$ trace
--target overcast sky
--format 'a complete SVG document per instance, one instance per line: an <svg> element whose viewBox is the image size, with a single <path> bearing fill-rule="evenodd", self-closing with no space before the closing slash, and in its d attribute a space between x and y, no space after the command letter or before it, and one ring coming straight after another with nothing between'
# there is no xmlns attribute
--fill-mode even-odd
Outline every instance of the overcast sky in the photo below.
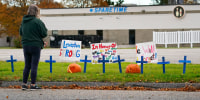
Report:
<svg viewBox="0 0 200 100"><path fill-rule="evenodd" d="M122 4L131 4L144 5L148 5L153 1L149 0L124 0L124 3ZM59 2L62 0L53 0ZM110 0L115 2L119 0Z"/></svg>

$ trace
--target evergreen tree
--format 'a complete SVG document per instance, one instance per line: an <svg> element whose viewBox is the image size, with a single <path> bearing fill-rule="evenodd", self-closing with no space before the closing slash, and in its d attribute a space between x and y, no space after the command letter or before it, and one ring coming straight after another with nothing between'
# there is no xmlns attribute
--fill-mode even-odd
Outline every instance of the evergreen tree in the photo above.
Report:
<svg viewBox="0 0 200 100"><path fill-rule="evenodd" d="M168 4L168 0L154 0L160 5L167 5Z"/></svg>
<svg viewBox="0 0 200 100"><path fill-rule="evenodd" d="M107 0L108 5L114 5L114 2L110 1L112 0Z"/></svg>
<svg viewBox="0 0 200 100"><path fill-rule="evenodd" d="M123 0L118 0L118 3L117 1L115 6L121 6L121 4L125 1Z"/></svg>

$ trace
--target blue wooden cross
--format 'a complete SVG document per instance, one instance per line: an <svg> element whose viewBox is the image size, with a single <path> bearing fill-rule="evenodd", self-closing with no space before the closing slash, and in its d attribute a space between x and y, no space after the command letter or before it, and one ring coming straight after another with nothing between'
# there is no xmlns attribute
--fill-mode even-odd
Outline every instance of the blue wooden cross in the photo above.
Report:
<svg viewBox="0 0 200 100"><path fill-rule="evenodd" d="M187 56L184 56L184 60L179 60L179 63L183 63L183 74L185 74L186 69L186 65L187 63L191 63L191 60L187 60Z"/></svg>
<svg viewBox="0 0 200 100"><path fill-rule="evenodd" d="M158 62L157 64L163 64L163 72L165 75L165 64L170 64L170 62L168 61L165 62L165 57L162 57L162 62Z"/></svg>
<svg viewBox="0 0 200 100"><path fill-rule="evenodd" d="M121 64L121 62L126 61L124 59L120 59L120 55L118 55L118 60L112 62L114 62L114 63L118 62L119 66L119 70L121 74L122 73Z"/></svg>
<svg viewBox="0 0 200 100"><path fill-rule="evenodd" d="M6 60L6 62L11 62L11 67L13 73L14 71L14 66L13 62L17 62L17 59L13 59L13 55L10 56L11 60Z"/></svg>
<svg viewBox="0 0 200 100"><path fill-rule="evenodd" d="M46 63L50 63L50 73L52 73L52 63L55 63L56 61L57 60L52 60L52 56L50 56L50 60L45 60Z"/></svg>
<svg viewBox="0 0 200 100"><path fill-rule="evenodd" d="M109 62L109 60L105 60L105 55L103 55L103 60L98 60L99 64L101 61L103 64L103 73L105 73L105 63L108 62Z"/></svg>
<svg viewBox="0 0 200 100"><path fill-rule="evenodd" d="M85 55L85 60L80 60L80 62L84 62L84 73L86 73L86 70L87 62L90 62L91 64L91 60L87 60L87 55Z"/></svg>
<svg viewBox="0 0 200 100"><path fill-rule="evenodd" d="M145 62L142 55L141 57L141 61L136 61L136 63L141 63L141 74L143 74L143 63L148 63L146 60Z"/></svg>

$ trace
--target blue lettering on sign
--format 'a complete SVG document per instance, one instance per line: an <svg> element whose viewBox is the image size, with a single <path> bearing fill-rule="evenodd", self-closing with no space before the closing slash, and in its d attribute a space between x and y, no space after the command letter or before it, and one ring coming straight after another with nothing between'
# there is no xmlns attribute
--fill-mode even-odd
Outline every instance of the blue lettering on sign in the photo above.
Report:
<svg viewBox="0 0 200 100"><path fill-rule="evenodd" d="M80 50L77 50L76 53L76 57L80 57L80 52L79 54Z"/></svg>
<svg viewBox="0 0 200 100"><path fill-rule="evenodd" d="M112 56L112 60L117 60L119 58L116 56Z"/></svg>
<svg viewBox="0 0 200 100"><path fill-rule="evenodd" d="M119 8L119 12L123 12L124 9L123 8Z"/></svg>
<svg viewBox="0 0 200 100"><path fill-rule="evenodd" d="M76 57L80 57L80 50L77 50L73 51L75 50L70 50L66 49L65 56L66 57L74 57L74 53L72 52L76 52Z"/></svg>
<svg viewBox="0 0 200 100"><path fill-rule="evenodd" d="M95 13L114 13L123 12L127 12L127 7L104 7L100 8L91 8L90 10L91 14L92 12Z"/></svg>
<svg viewBox="0 0 200 100"><path fill-rule="evenodd" d="M63 48L68 48L69 47L76 48L80 48L80 45L78 44L75 43L77 42L71 43L65 43L65 40L63 43Z"/></svg>
<svg viewBox="0 0 200 100"><path fill-rule="evenodd" d="M90 9L90 12L93 12L93 9Z"/></svg>
<svg viewBox="0 0 200 100"><path fill-rule="evenodd" d="M110 7L109 10L109 12L112 12L112 7Z"/></svg>
<svg viewBox="0 0 200 100"><path fill-rule="evenodd" d="M72 50L70 50L66 49L65 57L72 57L72 53L73 55Z"/></svg>
<svg viewBox="0 0 200 100"><path fill-rule="evenodd" d="M67 48L65 55L65 57L69 57L69 53L68 55L69 51Z"/></svg>

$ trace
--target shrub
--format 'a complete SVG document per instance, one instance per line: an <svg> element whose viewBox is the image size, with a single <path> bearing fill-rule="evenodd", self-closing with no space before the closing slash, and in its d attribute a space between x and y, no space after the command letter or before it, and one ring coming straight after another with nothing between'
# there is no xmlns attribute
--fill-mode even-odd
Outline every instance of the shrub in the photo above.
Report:
<svg viewBox="0 0 200 100"><path fill-rule="evenodd" d="M17 48L22 48L21 39L22 38L18 37L14 39L14 46Z"/></svg>

